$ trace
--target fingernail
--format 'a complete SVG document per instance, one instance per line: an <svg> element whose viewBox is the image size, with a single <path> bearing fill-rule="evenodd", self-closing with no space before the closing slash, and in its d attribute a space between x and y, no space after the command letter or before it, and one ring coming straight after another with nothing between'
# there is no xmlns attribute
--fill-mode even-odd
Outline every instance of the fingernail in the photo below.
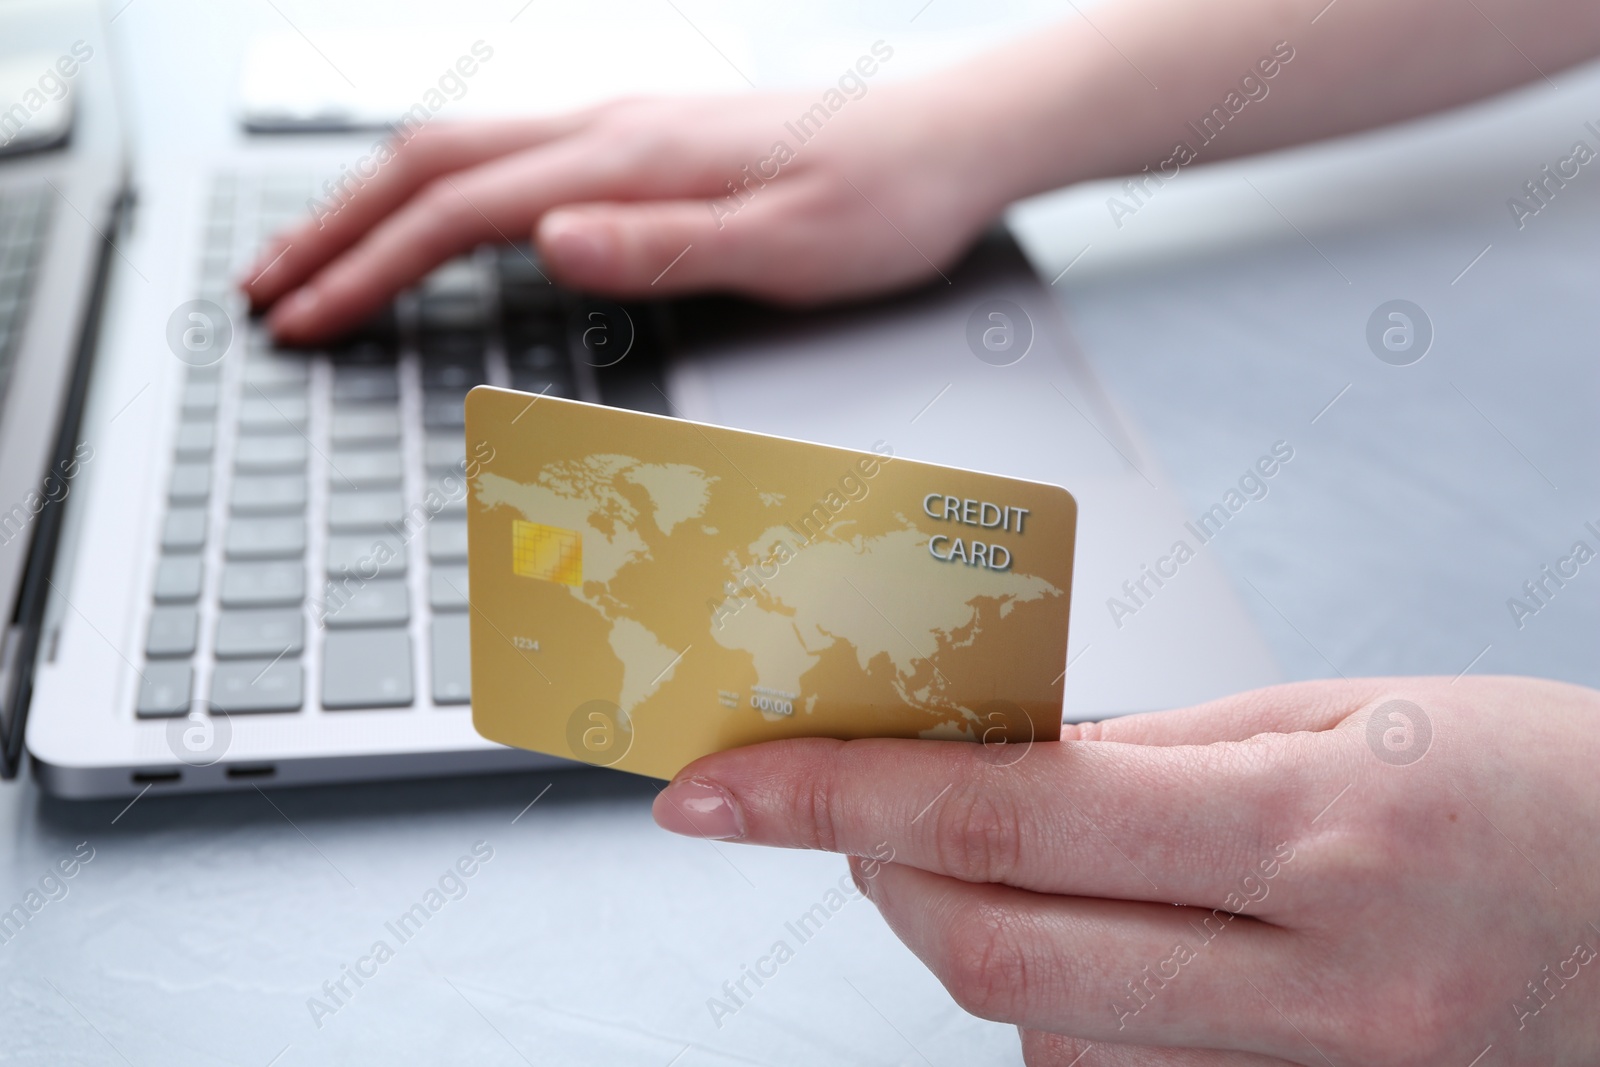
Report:
<svg viewBox="0 0 1600 1067"><path fill-rule="evenodd" d="M275 333L287 329L292 331L296 326L304 326L304 320L314 313L321 301L320 296L312 286L305 286L286 297L273 311L270 316L270 325Z"/></svg>
<svg viewBox="0 0 1600 1067"><path fill-rule="evenodd" d="M654 811L656 820L662 828L685 836L722 840L741 838L745 832L742 814L730 793L720 785L707 779L697 777L672 782L660 795Z"/></svg>
<svg viewBox="0 0 1600 1067"><path fill-rule="evenodd" d="M581 219L573 215L556 212L547 216L541 227L541 242L545 256L559 269L580 276L591 276L606 269L614 257L611 239L602 226Z"/></svg>

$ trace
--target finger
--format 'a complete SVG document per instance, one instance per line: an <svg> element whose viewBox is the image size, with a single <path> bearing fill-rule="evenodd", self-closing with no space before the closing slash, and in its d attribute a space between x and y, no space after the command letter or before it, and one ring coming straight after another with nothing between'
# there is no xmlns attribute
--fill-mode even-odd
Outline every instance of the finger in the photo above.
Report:
<svg viewBox="0 0 1600 1067"><path fill-rule="evenodd" d="M1155 905L1036 894L1004 886L974 885L895 863L873 864L857 859L850 864L857 884L874 902L895 934L932 970L959 1005L976 1016L1031 1028L1062 1031L1093 1041L1279 1053L1301 1036L1250 986L1282 988L1294 963L1294 935L1251 919Z"/></svg>
<svg viewBox="0 0 1600 1067"><path fill-rule="evenodd" d="M364 320L396 294L448 259L486 241L512 241L530 232L535 221L550 205L580 196L605 195L624 181L626 176L575 137L530 151L493 160L471 170L440 176L375 225L365 236L274 309L270 320L274 333L287 342L310 343L332 336Z"/></svg>
<svg viewBox="0 0 1600 1067"><path fill-rule="evenodd" d="M1389 698L1392 690L1410 684L1412 680L1344 679L1311 681L1270 687L1228 696L1188 708L1124 716L1092 723L1064 724L1063 740L1109 741L1153 745L1193 745L1229 741L1242 741L1262 734L1328 730L1359 708Z"/></svg>
<svg viewBox="0 0 1600 1067"><path fill-rule="evenodd" d="M653 202L566 205L547 213L539 223L536 239L541 257L556 281L571 288L621 297L660 296L697 289L737 286L748 253L747 228L719 226L713 201Z"/></svg>
<svg viewBox="0 0 1600 1067"><path fill-rule="evenodd" d="M1167 1049L1098 1042L1025 1028L1021 1030L1022 1050L1026 1067L1166 1067L1290 1067L1292 1061L1252 1053L1203 1049Z"/></svg>
<svg viewBox="0 0 1600 1067"><path fill-rule="evenodd" d="M377 151L344 168L318 196L315 217L270 240L252 265L241 274L241 288L255 308L267 307L300 285L340 253L349 248L420 189L440 177L569 134L589 121L588 112L554 117L485 123L443 124L423 129L393 149L392 159ZM368 177L364 172L374 166L377 172Z"/></svg>
<svg viewBox="0 0 1600 1067"><path fill-rule="evenodd" d="M894 739L778 741L710 755L686 767L655 801L656 821L673 832L868 856L892 847L898 861L972 882L998 882L1041 892L1251 909L1251 913L1274 919L1289 897L1276 891L1272 900L1247 900L1238 892L1246 877L1277 876L1291 846L1328 798L1349 780L1342 768L1352 751L1328 734L1273 743L1164 747L1095 742L1039 743L1031 747Z"/></svg>
<svg viewBox="0 0 1600 1067"><path fill-rule="evenodd" d="M762 191L759 199L743 204L726 197L690 200L565 204L550 211L540 220L536 242L555 279L571 288L623 297L647 297L719 289L786 301L811 302L848 292L861 293L902 284L919 276L923 263L903 263L879 242L857 240L862 230L853 217L862 207L857 202L828 203L816 184L800 180Z"/></svg>

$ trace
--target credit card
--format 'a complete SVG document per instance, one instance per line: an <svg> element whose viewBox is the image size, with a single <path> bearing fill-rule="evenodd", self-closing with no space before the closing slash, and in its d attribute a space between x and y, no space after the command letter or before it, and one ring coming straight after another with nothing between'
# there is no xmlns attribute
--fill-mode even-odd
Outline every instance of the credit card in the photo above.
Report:
<svg viewBox="0 0 1600 1067"><path fill-rule="evenodd" d="M701 755L751 743L794 737L956 739L994 744L1057 740L1060 733L1077 506L1063 487L900 459L887 441L862 452L480 385L466 399L472 705L475 727L488 740L665 779Z"/></svg>

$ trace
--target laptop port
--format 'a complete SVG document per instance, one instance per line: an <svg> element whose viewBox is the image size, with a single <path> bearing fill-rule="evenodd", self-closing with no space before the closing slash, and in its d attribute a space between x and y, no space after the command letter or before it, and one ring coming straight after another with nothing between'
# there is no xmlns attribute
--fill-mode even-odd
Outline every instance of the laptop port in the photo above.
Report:
<svg viewBox="0 0 1600 1067"><path fill-rule="evenodd" d="M177 783L181 778L181 772L177 770L153 770L149 771L136 771L131 774L133 784L142 786L168 784Z"/></svg>
<svg viewBox="0 0 1600 1067"><path fill-rule="evenodd" d="M233 765L226 768L226 775L228 779L244 780L270 778L276 774L276 765L266 764L256 765Z"/></svg>

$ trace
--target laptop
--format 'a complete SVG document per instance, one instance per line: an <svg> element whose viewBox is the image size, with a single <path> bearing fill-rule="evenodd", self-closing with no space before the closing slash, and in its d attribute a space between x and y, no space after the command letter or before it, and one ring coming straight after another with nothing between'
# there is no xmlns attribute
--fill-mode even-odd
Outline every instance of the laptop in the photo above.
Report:
<svg viewBox="0 0 1600 1067"><path fill-rule="evenodd" d="M552 286L528 245L506 240L445 265L348 338L314 351L279 348L230 286L267 237L309 213L325 179L369 149L373 135L258 136L208 158L131 171L118 122L112 68L91 8L60 7L6 15L5 49L52 57L83 38L97 53L73 71L69 132L0 161L0 328L10 337L0 433L0 500L44 501L0 550L0 591L15 608L5 647L5 735L13 771L24 739L33 774L51 794L90 798L571 766L480 739L470 723L463 394L483 382L858 448L886 441L895 454L1066 485L1080 500L1080 531L1064 714L1077 720L1178 705L1277 680L1276 666L1217 563L1202 551L1130 617L1107 607L1169 547L1189 516L1132 425L1099 386L1049 291L1008 234L998 230L928 285L892 298L801 314L725 298L618 304Z"/></svg>

